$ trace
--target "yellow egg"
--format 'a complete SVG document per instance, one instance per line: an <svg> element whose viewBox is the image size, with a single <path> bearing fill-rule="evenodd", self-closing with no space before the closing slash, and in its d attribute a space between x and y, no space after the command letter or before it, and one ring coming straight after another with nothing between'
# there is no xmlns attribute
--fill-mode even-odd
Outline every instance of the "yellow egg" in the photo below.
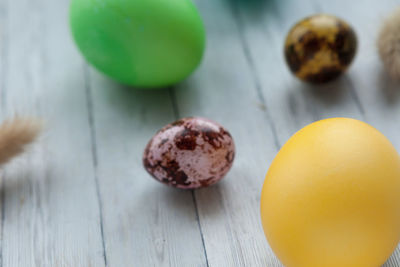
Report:
<svg viewBox="0 0 400 267"><path fill-rule="evenodd" d="M400 158L394 147L379 131L367 124L357 120L344 118L336 118L319 121L304 128L295 134L282 148L274 160L266 176L261 197L261 215L264 231L271 248L286 267L377 267L382 265L394 251L400 239Z"/></svg>

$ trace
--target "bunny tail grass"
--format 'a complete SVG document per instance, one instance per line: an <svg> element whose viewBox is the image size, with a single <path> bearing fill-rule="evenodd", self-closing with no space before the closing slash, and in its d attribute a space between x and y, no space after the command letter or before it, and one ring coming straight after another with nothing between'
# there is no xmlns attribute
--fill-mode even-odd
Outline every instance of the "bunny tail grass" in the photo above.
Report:
<svg viewBox="0 0 400 267"><path fill-rule="evenodd" d="M379 54L385 67L389 74L393 79L400 80L400 8L399 8L389 16L383 24L378 37L377 43Z"/></svg>
<svg viewBox="0 0 400 267"><path fill-rule="evenodd" d="M41 129L41 122L36 119L15 117L15 118L4 121L0 126L0 166L6 163L16 156L23 152L26 146L33 142L37 137Z"/></svg>

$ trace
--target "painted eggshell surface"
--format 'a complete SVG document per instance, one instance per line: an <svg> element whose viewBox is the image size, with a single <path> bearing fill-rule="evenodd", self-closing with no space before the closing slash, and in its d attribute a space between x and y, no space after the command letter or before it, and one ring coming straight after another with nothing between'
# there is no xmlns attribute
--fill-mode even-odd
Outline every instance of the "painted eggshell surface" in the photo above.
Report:
<svg viewBox="0 0 400 267"><path fill-rule="evenodd" d="M285 55L287 63L290 69L298 78L311 83L325 83L337 78L349 67L355 56L357 48L357 38L355 33L348 23L338 18L330 15L323 14L319 14L307 18L299 22L290 30L285 43Z"/></svg>
<svg viewBox="0 0 400 267"><path fill-rule="evenodd" d="M261 198L261 215L263 227L271 248L286 267L375 267L382 266L396 248L400 239L400 156L387 138L376 129L361 121L345 118L325 119L308 125L290 138L277 155L270 167L263 186Z"/></svg>
<svg viewBox="0 0 400 267"><path fill-rule="evenodd" d="M190 189L209 186L217 182L224 177L231 167L235 156L235 149L234 142L229 132L220 125L210 120L204 118L194 117L192 118L184 118L168 125L162 129L151 139L146 148L143 157L143 163L146 170L157 180L165 184L179 188L186 189Z"/></svg>
<svg viewBox="0 0 400 267"><path fill-rule="evenodd" d="M200 63L204 53L206 36L204 26L199 13L192 1L186 0L72 0L70 10L70 22L72 35L80 51L87 61L97 69L115 80L128 85L144 88L164 87L181 81L191 74Z"/></svg>

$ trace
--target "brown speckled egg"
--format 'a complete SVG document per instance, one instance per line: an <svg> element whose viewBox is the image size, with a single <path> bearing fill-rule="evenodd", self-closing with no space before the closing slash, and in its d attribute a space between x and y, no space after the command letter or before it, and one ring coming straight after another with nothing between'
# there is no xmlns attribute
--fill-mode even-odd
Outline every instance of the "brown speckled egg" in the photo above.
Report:
<svg viewBox="0 0 400 267"><path fill-rule="evenodd" d="M204 118L196 117L184 118L168 125L160 130L149 142L144 152L143 159L143 163L146 170L157 180L167 185L184 189L190 189L209 186L217 182L224 177L231 167L235 156L235 149L234 142L229 132L223 127L215 122Z"/></svg>
<svg viewBox="0 0 400 267"><path fill-rule="evenodd" d="M291 71L299 78L305 81L313 83L323 83L331 81L339 76L349 67L355 56L357 48L357 37L351 26L344 21L334 16L323 14L318 14L304 19L298 23L290 30L285 43L285 54L286 60Z"/></svg>

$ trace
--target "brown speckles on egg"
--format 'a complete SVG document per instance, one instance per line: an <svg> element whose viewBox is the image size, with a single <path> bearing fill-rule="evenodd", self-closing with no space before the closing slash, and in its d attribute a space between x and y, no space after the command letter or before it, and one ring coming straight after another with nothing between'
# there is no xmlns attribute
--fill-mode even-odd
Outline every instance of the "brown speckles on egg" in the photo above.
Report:
<svg viewBox="0 0 400 267"><path fill-rule="evenodd" d="M337 78L337 77L341 75L342 71L341 69L334 66L330 67L327 67L321 68L319 72L317 73L312 73L306 76L305 77L306 80L312 83L323 83L329 80L333 80Z"/></svg>
<svg viewBox="0 0 400 267"><path fill-rule="evenodd" d="M225 157L226 161L230 163L233 162L234 158L234 152L232 151L228 151Z"/></svg>
<svg viewBox="0 0 400 267"><path fill-rule="evenodd" d="M214 149L218 149L221 148L224 137L223 138L224 132L223 132L220 127L217 132L216 129L214 129L207 127L203 127L201 130L202 137L204 141L211 145Z"/></svg>
<svg viewBox="0 0 400 267"><path fill-rule="evenodd" d="M181 133L177 134L176 135L174 139L175 144L177 147L178 148L182 150L193 150L195 149L197 145L196 141L198 136L199 136L199 132L195 131L192 130L188 128L184 128L184 129Z"/></svg>
<svg viewBox="0 0 400 267"><path fill-rule="evenodd" d="M220 125L207 119L195 117L193 118L185 118L168 125L159 131L150 141L145 150L143 157L143 163L146 170L155 178L162 183L176 187L185 189L203 187L211 185L222 179L232 166L235 153L235 149L233 140L229 132Z"/></svg>
<svg viewBox="0 0 400 267"><path fill-rule="evenodd" d="M356 35L350 26L342 20L333 16L323 14L319 14L307 18L301 21L292 28L287 37L285 45L285 57L289 67L294 74L301 79L313 83L321 83L328 82L336 78L346 70L351 63L355 55L357 47L357 40Z"/></svg>
<svg viewBox="0 0 400 267"><path fill-rule="evenodd" d="M191 184L187 181L188 177L185 172L180 169L180 167L179 163L175 160L167 160L165 164L160 165L162 169L167 173L166 177L162 179L166 179L170 182L180 185L185 186Z"/></svg>
<svg viewBox="0 0 400 267"><path fill-rule="evenodd" d="M311 31L307 31L300 37L299 42L303 43L304 49L304 53L303 58L305 61L312 60L317 52L320 51L323 41L318 37L316 33Z"/></svg>
<svg viewBox="0 0 400 267"><path fill-rule="evenodd" d="M181 119L179 120L178 120L172 123L168 126L165 127L167 127L171 128L170 127L183 125L185 123L185 119ZM189 119L188 117L187 119Z"/></svg>
<svg viewBox="0 0 400 267"><path fill-rule="evenodd" d="M200 180L201 187L206 187L212 184L213 184L213 179L214 181L215 177L210 177L210 178L202 180Z"/></svg>

